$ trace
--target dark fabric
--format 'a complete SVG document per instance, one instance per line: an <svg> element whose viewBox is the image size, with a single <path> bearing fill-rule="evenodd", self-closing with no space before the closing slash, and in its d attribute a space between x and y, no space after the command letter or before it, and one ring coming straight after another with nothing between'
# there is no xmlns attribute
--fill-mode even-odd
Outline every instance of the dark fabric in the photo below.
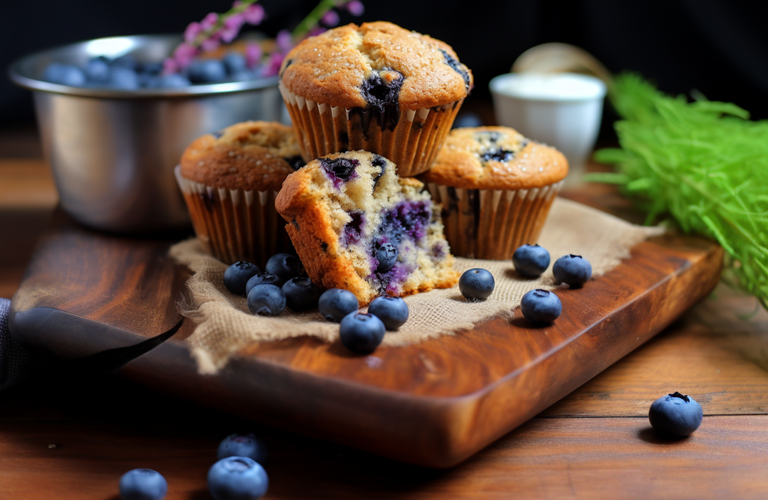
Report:
<svg viewBox="0 0 768 500"><path fill-rule="evenodd" d="M0 298L0 392L16 384L25 378L30 374L33 362L33 357L28 349L18 343L11 337L8 326L8 318L10 307L10 301L6 299Z"/></svg>

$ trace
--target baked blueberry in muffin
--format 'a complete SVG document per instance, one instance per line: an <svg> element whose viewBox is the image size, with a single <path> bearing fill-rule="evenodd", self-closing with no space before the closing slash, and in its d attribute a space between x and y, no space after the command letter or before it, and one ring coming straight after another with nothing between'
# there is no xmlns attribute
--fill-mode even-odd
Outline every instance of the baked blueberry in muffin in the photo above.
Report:
<svg viewBox="0 0 768 500"><path fill-rule="evenodd" d="M395 164L383 157L366 151L355 151L329 155L312 161L306 166L288 176L276 200L276 209L288 223L286 229L312 281L326 288L341 288L353 292L363 306L380 295L399 296L454 286L459 276L452 268L453 259L444 236L438 208L433 205L430 195L416 179L398 177Z"/></svg>

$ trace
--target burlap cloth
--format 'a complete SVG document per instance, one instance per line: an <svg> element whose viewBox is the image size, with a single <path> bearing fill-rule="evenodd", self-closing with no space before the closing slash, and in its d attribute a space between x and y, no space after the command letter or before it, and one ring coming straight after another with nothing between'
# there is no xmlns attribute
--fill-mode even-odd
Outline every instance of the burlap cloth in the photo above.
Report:
<svg viewBox="0 0 768 500"><path fill-rule="evenodd" d="M201 373L214 374L226 364L230 356L249 344L308 335L333 343L338 337L338 324L326 322L317 311L298 314L287 310L278 317L262 317L249 314L245 298L229 293L223 284L223 274L227 266L204 252L197 239L192 239L174 245L170 250L171 256L191 269L195 273L188 281L189 303L181 304L183 314L196 322L197 326L188 343ZM497 315L511 314L527 291L537 288L556 288L550 267L539 279L525 279L516 274L510 261L491 261L456 258L456 269L461 272L479 266L493 273L496 283L495 291L487 301L472 304L464 300L457 287L405 297L410 310L409 321L396 332L387 332L382 345L401 346L472 328L476 324ZM559 197L552 206L551 211L538 243L550 252L552 261L567 253L580 254L591 262L594 277L600 276L619 264L621 259L629 256L629 250L647 237L662 233L663 229L636 226L602 212Z"/></svg>

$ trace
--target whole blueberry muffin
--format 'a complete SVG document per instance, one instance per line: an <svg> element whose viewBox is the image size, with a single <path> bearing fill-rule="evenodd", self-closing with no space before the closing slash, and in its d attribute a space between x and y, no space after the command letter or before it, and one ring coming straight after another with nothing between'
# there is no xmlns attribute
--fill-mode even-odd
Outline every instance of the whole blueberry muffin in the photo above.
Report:
<svg viewBox="0 0 768 500"><path fill-rule="evenodd" d="M463 257L498 260L510 259L516 248L524 244L536 243L554 199L561 188L568 171L568 163L563 154L553 148L526 138L513 129L505 127L458 128L450 132L431 169L420 176L427 185L434 199L442 205L446 236L455 254Z"/></svg>
<svg viewBox="0 0 768 500"><path fill-rule="evenodd" d="M291 249L290 241L283 227L282 221L274 207L275 197L286 177L304 164L292 127L272 122L253 121L235 124L214 134L207 134L197 139L187 147L176 170L176 177L185 199L196 234L207 251L228 264L243 260L263 265L271 255Z"/></svg>
<svg viewBox="0 0 768 500"><path fill-rule="evenodd" d="M342 288L354 292L362 306L382 295L399 296L453 286L458 280L449 247L443 235L443 227L429 194L417 179L398 177L394 163L379 155L364 150L330 155L311 161L307 166L288 176L276 200L276 208L287 222L286 228L306 270L313 282L328 288Z"/></svg>
<svg viewBox="0 0 768 500"><path fill-rule="evenodd" d="M385 156L398 165L399 176L413 176L429 168L445 138L462 103L473 84L471 72L461 63L449 45L425 35L406 30L388 22L373 22L360 25L352 24L336 28L301 42L286 56L280 72L280 89L292 120L304 158L308 161L331 153L362 149Z"/></svg>

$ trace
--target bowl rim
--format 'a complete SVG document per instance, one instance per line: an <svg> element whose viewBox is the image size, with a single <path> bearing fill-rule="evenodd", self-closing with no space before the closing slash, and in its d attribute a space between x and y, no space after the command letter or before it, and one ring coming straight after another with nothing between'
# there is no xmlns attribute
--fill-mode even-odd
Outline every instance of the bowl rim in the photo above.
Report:
<svg viewBox="0 0 768 500"><path fill-rule="evenodd" d="M607 85L599 78L595 76L569 72L545 73L516 73L515 72L498 75L490 80L489 84L489 88L492 94L501 97L522 101L556 103L581 102L586 102L605 99L607 92ZM523 95L513 91L503 91L499 87L503 81L521 79L532 76L556 77L558 76L570 78L591 84L595 86L595 93L578 96L533 96Z"/></svg>
<svg viewBox="0 0 768 500"><path fill-rule="evenodd" d="M149 34L145 35L118 36L98 38L56 46L31 53L16 59L8 66L8 75L12 82L21 87L34 91L82 97L127 99L166 98L177 98L213 95L258 90L277 86L279 79L278 75L249 81L191 85L181 88L123 90L103 88L77 87L48 82L31 76L23 71L23 67L36 59L47 56L54 52L69 49L83 48L87 44L95 42L106 42L123 39L128 39L132 41L163 41L182 40L181 34Z"/></svg>

